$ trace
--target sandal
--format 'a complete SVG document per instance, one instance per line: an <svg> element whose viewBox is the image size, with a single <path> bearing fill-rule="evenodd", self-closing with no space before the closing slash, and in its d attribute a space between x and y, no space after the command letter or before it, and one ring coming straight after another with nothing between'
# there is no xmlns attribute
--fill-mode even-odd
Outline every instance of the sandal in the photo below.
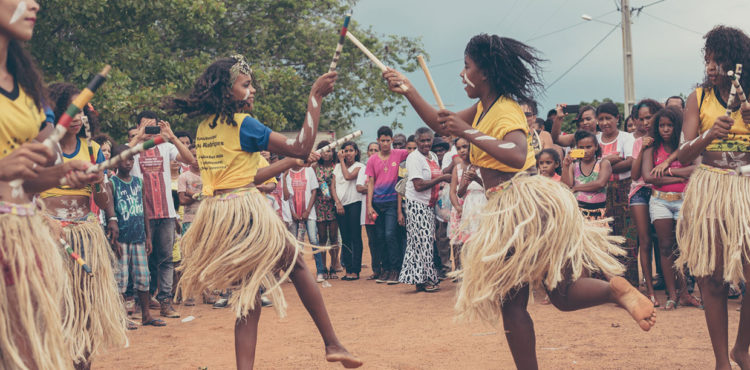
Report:
<svg viewBox="0 0 750 370"><path fill-rule="evenodd" d="M660 307L660 304L656 299L654 295L650 295L649 298L651 301L654 307L656 308Z"/></svg>
<svg viewBox="0 0 750 370"><path fill-rule="evenodd" d="M424 286L424 291L427 292L436 292L440 290L439 285L437 284L431 285L429 284Z"/></svg>
<svg viewBox="0 0 750 370"><path fill-rule="evenodd" d="M126 322L126 326L127 330L136 330L138 329L138 325L134 322L131 320L127 320Z"/></svg>
<svg viewBox="0 0 750 370"><path fill-rule="evenodd" d="M152 318L151 320L142 323L143 326L151 326L162 327L167 325L166 322L160 319L156 318Z"/></svg>
<svg viewBox="0 0 750 370"><path fill-rule="evenodd" d="M703 309L703 305L700 300L696 297L692 295L688 294L688 295L681 297L679 301L679 304L683 306L691 306L696 307L700 309Z"/></svg>
<svg viewBox="0 0 750 370"><path fill-rule="evenodd" d="M676 310L677 306L677 305L676 301L669 299L668 299L663 309L665 311L671 311Z"/></svg>
<svg viewBox="0 0 750 370"><path fill-rule="evenodd" d="M339 279L339 276L335 273L339 272L333 269L328 270L327 279L334 280Z"/></svg>
<svg viewBox="0 0 750 370"><path fill-rule="evenodd" d="M353 274L356 276L348 276L348 275L341 278L341 280L346 281L351 281L358 280L359 278L359 274Z"/></svg>

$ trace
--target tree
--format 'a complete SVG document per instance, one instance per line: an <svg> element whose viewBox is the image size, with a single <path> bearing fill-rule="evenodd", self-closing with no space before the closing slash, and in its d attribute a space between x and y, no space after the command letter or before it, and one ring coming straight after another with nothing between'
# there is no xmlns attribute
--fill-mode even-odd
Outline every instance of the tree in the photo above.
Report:
<svg viewBox="0 0 750 370"><path fill-rule="evenodd" d="M153 2L138 0L51 0L44 3L34 37L30 46L48 82L67 81L81 86L106 63L114 66L109 80L96 96L93 102L101 115L102 130L121 140L138 112L145 109L156 110L164 97L187 93L200 73L215 59L239 53L244 54L253 67L258 89L254 115L275 130L297 130L303 123L310 86L317 76L327 71L336 44L343 17L354 2L341 0L166 0ZM338 65L339 76L336 91L325 100L320 129L342 131L350 128L358 116L372 114L386 114L407 109L404 100L388 91L378 71L352 43L346 43ZM369 28L360 28L354 18L349 29L386 64L407 71L416 69L415 56L423 52L417 39L390 35L378 36ZM198 121L165 115L176 128L194 131Z"/></svg>

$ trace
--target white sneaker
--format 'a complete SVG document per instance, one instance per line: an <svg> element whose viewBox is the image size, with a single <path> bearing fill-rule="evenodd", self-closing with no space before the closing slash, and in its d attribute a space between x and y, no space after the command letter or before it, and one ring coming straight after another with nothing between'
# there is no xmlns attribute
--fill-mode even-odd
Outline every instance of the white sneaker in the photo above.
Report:
<svg viewBox="0 0 750 370"><path fill-rule="evenodd" d="M321 283L325 281L325 279L324 274L320 273L319 274L318 272L316 281L319 283Z"/></svg>

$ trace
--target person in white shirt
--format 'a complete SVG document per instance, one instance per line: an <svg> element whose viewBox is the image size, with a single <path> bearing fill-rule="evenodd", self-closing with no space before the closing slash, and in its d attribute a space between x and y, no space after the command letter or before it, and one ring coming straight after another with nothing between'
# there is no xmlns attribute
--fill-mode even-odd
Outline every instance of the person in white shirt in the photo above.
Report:
<svg viewBox="0 0 750 370"><path fill-rule="evenodd" d="M439 194L439 184L450 180L450 174L443 174L436 155L430 151L433 139L433 133L429 128L424 127L417 130L415 134L418 149L407 156L406 164L408 179L405 193L406 203L406 214L407 244L403 263L399 277L399 282L416 285L417 291L435 292L439 289L438 271L434 265L433 249L436 228L434 206Z"/></svg>
<svg viewBox="0 0 750 370"><path fill-rule="evenodd" d="M314 245L318 245L317 225L316 224L317 219L314 206L319 184L314 170L308 166L303 167L299 166L295 166L289 170L285 176L285 182L284 197L289 203L292 219L289 229L300 241L304 241L304 237L306 233L310 244ZM314 257L317 273L317 282L324 282L326 270L323 260L322 253L315 253Z"/></svg>
<svg viewBox="0 0 750 370"><path fill-rule="evenodd" d="M333 170L332 193L336 208L339 229L342 237L341 260L346 269L346 275L341 279L347 281L358 280L361 269L363 247L361 229L361 212L364 195L357 191L358 179L366 180L365 165L359 162L360 158L360 152L356 143L352 141L346 141L337 155L338 161Z"/></svg>
<svg viewBox="0 0 750 370"><path fill-rule="evenodd" d="M602 157L610 162L612 169L612 174L607 185L606 216L614 219L611 224L613 235L627 237L623 247L628 255L618 258L627 268L624 276L633 286L638 286L639 280L637 253L637 234L634 223L630 221L628 207L631 184L630 172L633 160L632 153L634 141L633 134L618 129L621 116L617 107L614 103L607 102L600 105L595 112L600 131L597 135L597 140L602 150Z"/></svg>
<svg viewBox="0 0 750 370"><path fill-rule="evenodd" d="M174 269L173 254L177 214L171 192L172 186L171 161L176 161L190 165L196 162L188 147L183 144L172 131L168 122L159 119L155 113L150 111L144 111L137 116L138 132L129 142L130 148L149 139L155 135L146 133L146 127L158 127L161 135L169 141L134 156L134 164L131 175L142 179L143 183L144 212L151 231L152 245L153 251L149 256L149 269L152 273L150 292L159 291L156 297L161 307L161 316L175 318L180 316L171 306Z"/></svg>

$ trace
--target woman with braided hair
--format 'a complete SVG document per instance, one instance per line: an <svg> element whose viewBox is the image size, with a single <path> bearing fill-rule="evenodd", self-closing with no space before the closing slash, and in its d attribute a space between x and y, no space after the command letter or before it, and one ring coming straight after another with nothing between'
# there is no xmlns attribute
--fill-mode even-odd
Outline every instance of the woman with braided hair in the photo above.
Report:
<svg viewBox="0 0 750 370"><path fill-rule="evenodd" d="M198 79L188 98L172 98L167 105L174 112L202 118L196 134L196 151L201 174L203 199L192 224L182 239L183 253L181 287L184 296L196 296L206 290L222 290L239 281L240 288L234 291L230 301L235 313L235 348L237 369L251 369L254 364L258 322L261 310L259 291L262 287L280 316L285 315L286 303L279 284L290 277L303 303L308 310L324 340L327 362L340 362L347 368L360 367L362 362L347 351L338 339L326 311L321 294L310 272L300 256L301 247L255 186L298 163L294 158L307 159L315 140L323 98L333 91L336 73L331 71L315 80L308 98L306 118L298 135L289 139L265 126L248 113L253 110L255 89L252 71L242 55L219 59L211 64ZM262 149L291 157L258 170Z"/></svg>
<svg viewBox="0 0 750 370"><path fill-rule="evenodd" d="M424 122L437 131L465 138L472 143L470 158L472 165L479 167L488 199L482 211L478 228L463 246L461 253L462 269L453 274L461 279L456 307L460 318L479 318L495 324L502 316L507 340L517 368L537 369L533 323L526 308L530 287L544 283L553 305L564 311L581 309L607 303L617 303L629 312L643 330L649 330L655 323L653 304L619 275L624 269L614 256L624 254L617 244L622 238L609 236L610 228L585 221L578 209L575 197L561 185L543 176L535 176L535 161L527 122L517 101L527 99L540 86L537 80L540 60L533 48L515 40L494 35L480 34L471 39L465 49L465 65L459 76L464 80L466 94L477 101L473 106L456 113L432 108L402 74L390 68L383 73L392 91L405 95ZM589 273L598 271L614 277L608 282L588 277ZM409 88L401 89L399 84L404 84Z"/></svg>
<svg viewBox="0 0 750 370"><path fill-rule="evenodd" d="M717 369L730 369L730 356L744 370L750 369L750 357L747 352L750 345L750 305L743 304L735 343L731 353L728 346L728 326L727 299L729 283L750 280L750 190L750 175L740 173L739 168L750 163L750 105L746 102L730 101L730 80L727 76L727 71L734 71L737 63L750 68L750 37L739 29L723 26L716 26L704 36L705 80L687 99L682 129L685 142L679 146L678 160L683 163L690 163L702 154L702 162L693 173L685 190L681 216L677 222L676 233L680 254L675 263L681 269L687 268L696 277L703 299L706 321L714 352ZM744 72L738 82L744 91L750 91L750 74Z"/></svg>

